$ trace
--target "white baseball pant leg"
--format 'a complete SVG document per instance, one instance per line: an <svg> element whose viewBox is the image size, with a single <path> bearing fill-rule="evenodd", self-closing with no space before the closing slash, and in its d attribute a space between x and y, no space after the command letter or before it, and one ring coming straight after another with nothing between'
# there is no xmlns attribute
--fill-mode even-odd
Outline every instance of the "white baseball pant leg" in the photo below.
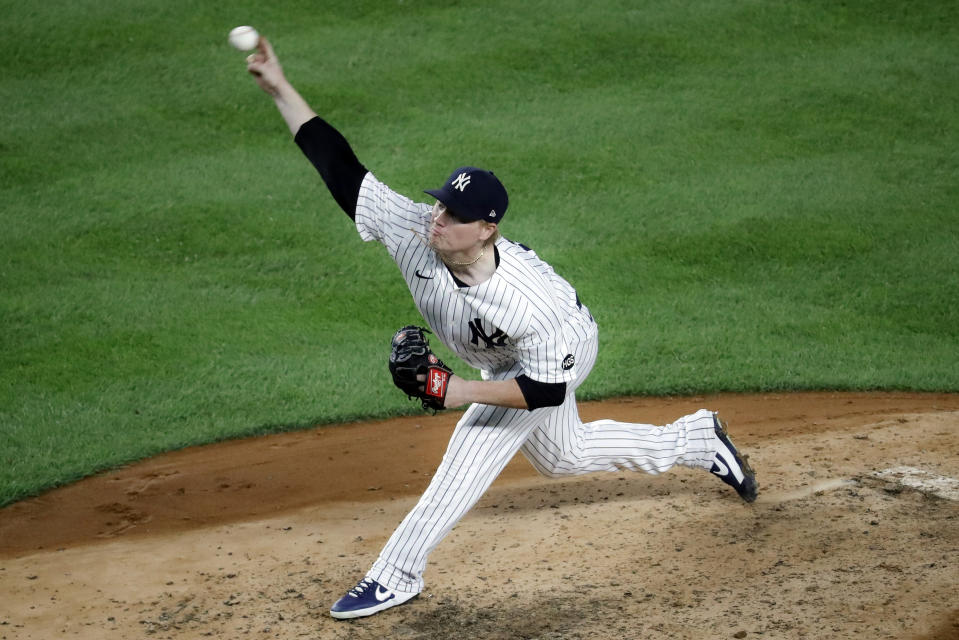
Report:
<svg viewBox="0 0 959 640"><path fill-rule="evenodd" d="M713 412L704 409L663 426L619 422L606 419L585 423L580 420L574 391L594 366L598 345L596 334L592 338L579 344L580 352L576 353L577 363L586 365L570 390L564 403L551 413L547 421L535 429L521 448L522 453L541 474L550 477L557 477L603 471L631 470L655 475L665 472L675 465L707 469L711 468L716 449Z"/></svg>
<svg viewBox="0 0 959 640"><path fill-rule="evenodd" d="M602 420L586 424L579 419L574 393L580 382L585 379L595 363L598 343L595 333L591 338L573 346L578 372L563 405L529 411L482 405L471 405L455 428L446 452L426 491L389 539L367 576L388 588L405 592L420 592L428 556L455 525L476 503L520 448L538 471L546 476L559 476L622 469L661 473L675 464L708 468L715 452L712 412L703 410L662 427Z"/></svg>

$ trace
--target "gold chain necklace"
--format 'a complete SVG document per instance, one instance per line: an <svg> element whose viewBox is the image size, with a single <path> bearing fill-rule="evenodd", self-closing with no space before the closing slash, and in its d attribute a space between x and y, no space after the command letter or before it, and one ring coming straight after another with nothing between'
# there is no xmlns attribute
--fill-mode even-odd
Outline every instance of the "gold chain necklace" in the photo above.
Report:
<svg viewBox="0 0 959 640"><path fill-rule="evenodd" d="M458 266L470 266L474 264L485 255L485 246L476 258L471 261L467 262L460 262L449 259L444 259L444 262L451 265Z"/></svg>
<svg viewBox="0 0 959 640"><path fill-rule="evenodd" d="M444 263L454 266L471 266L480 260L485 254L485 245L477 257L471 261L467 262L460 262L443 258ZM442 254L432 246L426 236L422 233L411 227L410 226L410 231L414 233L421 241L424 245L433 249L442 256Z"/></svg>

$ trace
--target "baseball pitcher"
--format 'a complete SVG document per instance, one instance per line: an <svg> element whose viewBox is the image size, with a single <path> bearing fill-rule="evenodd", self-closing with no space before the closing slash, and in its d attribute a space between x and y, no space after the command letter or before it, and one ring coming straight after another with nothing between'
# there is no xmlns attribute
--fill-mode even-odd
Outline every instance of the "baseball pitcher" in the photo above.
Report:
<svg viewBox="0 0 959 640"><path fill-rule="evenodd" d="M574 288L531 249L501 236L499 229L508 208L507 190L493 172L472 166L457 167L440 187L424 191L436 200L432 205L417 202L391 190L362 165L343 136L314 112L287 80L269 41L261 36L257 50L247 58L248 70L262 89L271 96L303 153L316 168L338 205L351 218L362 240L380 242L395 262L428 328L410 325L394 333L388 367L398 388L432 410L469 405L455 428L445 454L422 498L396 529L365 576L330 608L332 617L345 619L371 615L414 599L423 589L428 555L474 505L518 450L542 474L555 477L603 471L630 470L659 475L675 465L704 469L731 486L746 503L755 500L759 488L753 470L735 448L716 413L704 409L663 426L623 423L605 419L584 424L578 414L575 393L595 364L598 347L598 325ZM429 349L432 338L441 341L469 365L481 371L482 381L459 378Z"/></svg>

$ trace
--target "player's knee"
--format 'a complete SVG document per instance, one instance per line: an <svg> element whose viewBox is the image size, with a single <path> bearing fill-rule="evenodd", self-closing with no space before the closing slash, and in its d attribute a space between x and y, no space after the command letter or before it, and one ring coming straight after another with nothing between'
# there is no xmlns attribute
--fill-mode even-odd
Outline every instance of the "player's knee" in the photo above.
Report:
<svg viewBox="0 0 959 640"><path fill-rule="evenodd" d="M551 468L539 468L538 470L539 474L545 477L552 478L560 478L568 474L559 469Z"/></svg>
<svg viewBox="0 0 959 640"><path fill-rule="evenodd" d="M532 465L540 475L550 478L560 478L571 474L572 472L561 460L553 461L547 461L540 459L529 459Z"/></svg>
<svg viewBox="0 0 959 640"><path fill-rule="evenodd" d="M552 466L547 464L543 460L526 454L527 459L536 471L541 475L547 477L555 477Z"/></svg>

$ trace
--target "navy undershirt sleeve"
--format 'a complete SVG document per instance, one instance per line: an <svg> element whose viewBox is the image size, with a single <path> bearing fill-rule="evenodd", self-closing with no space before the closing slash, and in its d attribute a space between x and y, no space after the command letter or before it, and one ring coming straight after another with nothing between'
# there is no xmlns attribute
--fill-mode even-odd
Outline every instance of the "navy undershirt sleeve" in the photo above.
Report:
<svg viewBox="0 0 959 640"><path fill-rule="evenodd" d="M515 378L518 384L530 411L541 407L558 406L564 402L566 394L566 382L554 383L545 383L533 380L524 374Z"/></svg>
<svg viewBox="0 0 959 640"><path fill-rule="evenodd" d="M322 177L335 201L351 219L354 219L359 190L367 170L358 160L349 144L339 131L317 116L302 125L295 135L294 140Z"/></svg>

